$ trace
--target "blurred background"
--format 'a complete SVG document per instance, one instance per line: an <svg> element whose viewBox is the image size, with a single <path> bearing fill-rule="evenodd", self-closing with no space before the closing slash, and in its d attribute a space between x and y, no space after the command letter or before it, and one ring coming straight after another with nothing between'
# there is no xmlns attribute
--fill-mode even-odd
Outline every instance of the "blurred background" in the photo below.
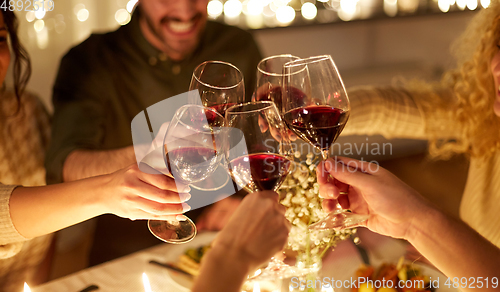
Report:
<svg viewBox="0 0 500 292"><path fill-rule="evenodd" d="M414 0L228 0L210 0L207 9L212 19L251 30L265 56L284 53L290 53L300 57L324 54L332 55L347 86L362 84L387 83L396 75L437 78L443 70L453 64L449 51L450 44L457 37L476 10L488 6L490 0ZM28 90L38 93L51 111L50 97L53 83L60 59L71 47L83 41L92 33L100 33L113 30L129 22L136 0L45 0L44 10L40 9L36 12L19 12L21 37L32 57L34 71Z"/></svg>
<svg viewBox="0 0 500 292"><path fill-rule="evenodd" d="M331 54L336 63L347 87L366 84L390 84L396 76L408 78L418 77L430 80L438 80L442 72L451 67L454 63L449 49L453 41L464 29L477 10L487 7L490 0L277 0L213 0L208 3L207 9L211 19L251 30L264 56L288 53L301 57L325 54ZM85 40L90 34L110 31L128 23L137 0L45 0L44 9L36 12L17 12L20 22L20 35L32 58L33 74L27 90L39 95L51 112L52 88L61 57L73 46ZM467 168L467 161L461 156L445 162L432 162L425 158L425 141L397 141L393 156L380 163L453 215L457 214ZM57 278L86 267L86 253L91 239L90 235L82 239L81 234L91 234L90 228L83 225L60 232L52 268L51 278ZM377 138L370 137L370 142L376 142ZM365 142L365 137L358 137L359 141Z"/></svg>

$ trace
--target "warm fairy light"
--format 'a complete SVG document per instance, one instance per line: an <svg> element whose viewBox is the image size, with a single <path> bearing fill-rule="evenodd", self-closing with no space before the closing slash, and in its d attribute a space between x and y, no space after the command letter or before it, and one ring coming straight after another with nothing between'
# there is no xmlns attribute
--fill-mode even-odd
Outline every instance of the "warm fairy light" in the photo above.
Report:
<svg viewBox="0 0 500 292"><path fill-rule="evenodd" d="M217 17L221 15L223 11L223 4L221 1L217 0L212 0L208 3L207 8L207 12L209 16L213 17Z"/></svg>
<svg viewBox="0 0 500 292"><path fill-rule="evenodd" d="M314 19L317 15L317 10L316 5L310 2L306 2L302 5L301 9L301 13L304 18L310 20Z"/></svg>
<svg viewBox="0 0 500 292"><path fill-rule="evenodd" d="M29 22L33 22L35 19L35 13L34 11L30 11L26 13L26 20Z"/></svg>
<svg viewBox="0 0 500 292"><path fill-rule="evenodd" d="M441 12L445 13L449 11L450 7L450 2L447 0L439 0L438 2L438 6Z"/></svg>
<svg viewBox="0 0 500 292"><path fill-rule="evenodd" d="M358 0L340 0L340 7L339 16L342 20L347 21L351 20L355 17L358 10Z"/></svg>
<svg viewBox="0 0 500 292"><path fill-rule="evenodd" d="M292 7L288 6L282 6L278 8L276 12L276 18L280 24L287 24L292 22L294 20L295 16L295 11Z"/></svg>
<svg viewBox="0 0 500 292"><path fill-rule="evenodd" d="M27 283L25 281L24 286L24 292L31 292L31 290Z"/></svg>
<svg viewBox="0 0 500 292"><path fill-rule="evenodd" d="M253 292L260 292L261 290L260 291L260 286L258 282L255 282L253 288Z"/></svg>
<svg viewBox="0 0 500 292"><path fill-rule="evenodd" d="M81 22L83 22L87 20L89 16L89 11L87 9L83 8L78 11L76 15L78 20Z"/></svg>
<svg viewBox="0 0 500 292"><path fill-rule="evenodd" d="M456 0L456 3L457 5L460 10L464 10L466 6L467 2L467 0Z"/></svg>
<svg viewBox="0 0 500 292"><path fill-rule="evenodd" d="M45 26L45 24L43 20L37 20L36 22L35 20L34 27L35 31L39 32L42 31L42 30Z"/></svg>
<svg viewBox="0 0 500 292"><path fill-rule="evenodd" d="M228 0L224 5L224 14L229 17L236 17L240 15L242 11L242 3L238 0Z"/></svg>
<svg viewBox="0 0 500 292"><path fill-rule="evenodd" d="M477 0L467 0L467 4L466 4L468 9L470 10L474 10L476 9L478 5Z"/></svg>
<svg viewBox="0 0 500 292"><path fill-rule="evenodd" d="M132 13L133 10L138 1L139 0L130 0L126 5L126 10L130 13Z"/></svg>
<svg viewBox="0 0 500 292"><path fill-rule="evenodd" d="M259 0L249 0L246 5L247 13L250 15L258 15L262 14L263 10L263 2Z"/></svg>
<svg viewBox="0 0 500 292"><path fill-rule="evenodd" d="M144 289L145 292L152 292L151 286L148 278L145 272L144 274L143 272L142 277L143 281Z"/></svg>
<svg viewBox="0 0 500 292"><path fill-rule="evenodd" d="M398 9L397 0L384 0L383 7L384 11L388 16L393 17L397 15L398 11Z"/></svg>
<svg viewBox="0 0 500 292"><path fill-rule="evenodd" d="M35 15L36 19L43 19L46 13L47 12L43 9L44 10L40 9L36 11L35 10Z"/></svg>
<svg viewBox="0 0 500 292"><path fill-rule="evenodd" d="M325 285L327 286L322 286L321 292L334 292L333 286L332 288L330 285Z"/></svg>
<svg viewBox="0 0 500 292"><path fill-rule="evenodd" d="M125 9L120 9L116 11L115 16L115 20L116 20L118 24L123 25L127 24L130 21L131 17L129 12Z"/></svg>
<svg viewBox="0 0 500 292"><path fill-rule="evenodd" d="M484 8L488 8L491 2L490 0L480 0L481 6Z"/></svg>

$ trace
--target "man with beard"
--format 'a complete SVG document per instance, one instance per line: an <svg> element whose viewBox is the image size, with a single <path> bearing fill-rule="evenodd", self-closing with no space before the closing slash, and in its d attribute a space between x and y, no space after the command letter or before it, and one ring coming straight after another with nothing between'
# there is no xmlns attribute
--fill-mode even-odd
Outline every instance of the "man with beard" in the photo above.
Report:
<svg viewBox="0 0 500 292"><path fill-rule="evenodd" d="M251 95L255 85L255 69L262 56L250 33L240 29L207 20L207 0L140 0L129 24L109 33L92 35L82 43L71 49L62 59L53 92L54 115L52 129L52 138L46 161L48 183L70 181L113 172L135 162L131 133L131 121L136 115L157 102L187 91L194 68L206 60L218 60L231 63L240 69L244 76L247 100ZM149 232L145 221L134 222L103 216L98 219L90 264L96 264L160 243Z"/></svg>

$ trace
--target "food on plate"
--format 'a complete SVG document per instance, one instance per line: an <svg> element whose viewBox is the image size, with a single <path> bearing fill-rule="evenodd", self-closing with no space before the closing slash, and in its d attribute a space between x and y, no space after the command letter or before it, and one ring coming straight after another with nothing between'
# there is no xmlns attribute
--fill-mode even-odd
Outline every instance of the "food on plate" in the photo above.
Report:
<svg viewBox="0 0 500 292"><path fill-rule="evenodd" d="M177 264L178 267L191 275L196 276L199 274L200 264L202 258L207 252L210 249L211 245L205 245L195 248L190 248L186 250L184 254L179 257Z"/></svg>
<svg viewBox="0 0 500 292"><path fill-rule="evenodd" d="M381 265L376 269L375 267L363 264L356 271L355 276L359 284L352 287L352 292L435 292L435 288L432 286L430 277L422 273L420 268L410 263L410 264L404 262L403 256L399 261L397 265L392 263L391 264L385 263Z"/></svg>

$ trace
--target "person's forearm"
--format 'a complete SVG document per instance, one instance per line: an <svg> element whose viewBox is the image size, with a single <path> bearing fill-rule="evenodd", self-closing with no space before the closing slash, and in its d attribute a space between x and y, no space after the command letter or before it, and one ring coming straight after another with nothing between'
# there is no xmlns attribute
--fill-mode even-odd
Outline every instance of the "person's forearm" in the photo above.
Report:
<svg viewBox="0 0 500 292"><path fill-rule="evenodd" d="M104 210L99 203L99 199L103 183L109 178L105 177L96 177L94 178L61 184L39 187L19 187L14 190L10 199L10 210L12 221L15 227L20 234L27 238L31 238L51 233L99 215L103 214Z"/></svg>
<svg viewBox="0 0 500 292"><path fill-rule="evenodd" d="M66 159L63 169L63 178L65 182L111 173L123 168L135 162L135 156L133 146L131 146L113 150L76 150L70 153Z"/></svg>
<svg viewBox="0 0 500 292"><path fill-rule="evenodd" d="M241 292L241 287L246 279L250 269L247 261L239 259L241 255L232 253L231 250L223 250L222 248L214 247L207 254L203 259L201 267L200 273L195 282L192 292L217 292L221 291L230 292Z"/></svg>
<svg viewBox="0 0 500 292"><path fill-rule="evenodd" d="M463 291L476 291L479 286L478 279L489 279L489 290L484 284L480 291L498 291L498 287L492 288L491 278L495 277L500 278L500 249L481 236L474 230L462 222L454 219L434 209L430 209L421 216L415 219L409 232L408 237L409 242L415 246L419 252L429 260L449 278L457 277L459 281L466 278L469 284L473 281L477 282L461 290Z"/></svg>

